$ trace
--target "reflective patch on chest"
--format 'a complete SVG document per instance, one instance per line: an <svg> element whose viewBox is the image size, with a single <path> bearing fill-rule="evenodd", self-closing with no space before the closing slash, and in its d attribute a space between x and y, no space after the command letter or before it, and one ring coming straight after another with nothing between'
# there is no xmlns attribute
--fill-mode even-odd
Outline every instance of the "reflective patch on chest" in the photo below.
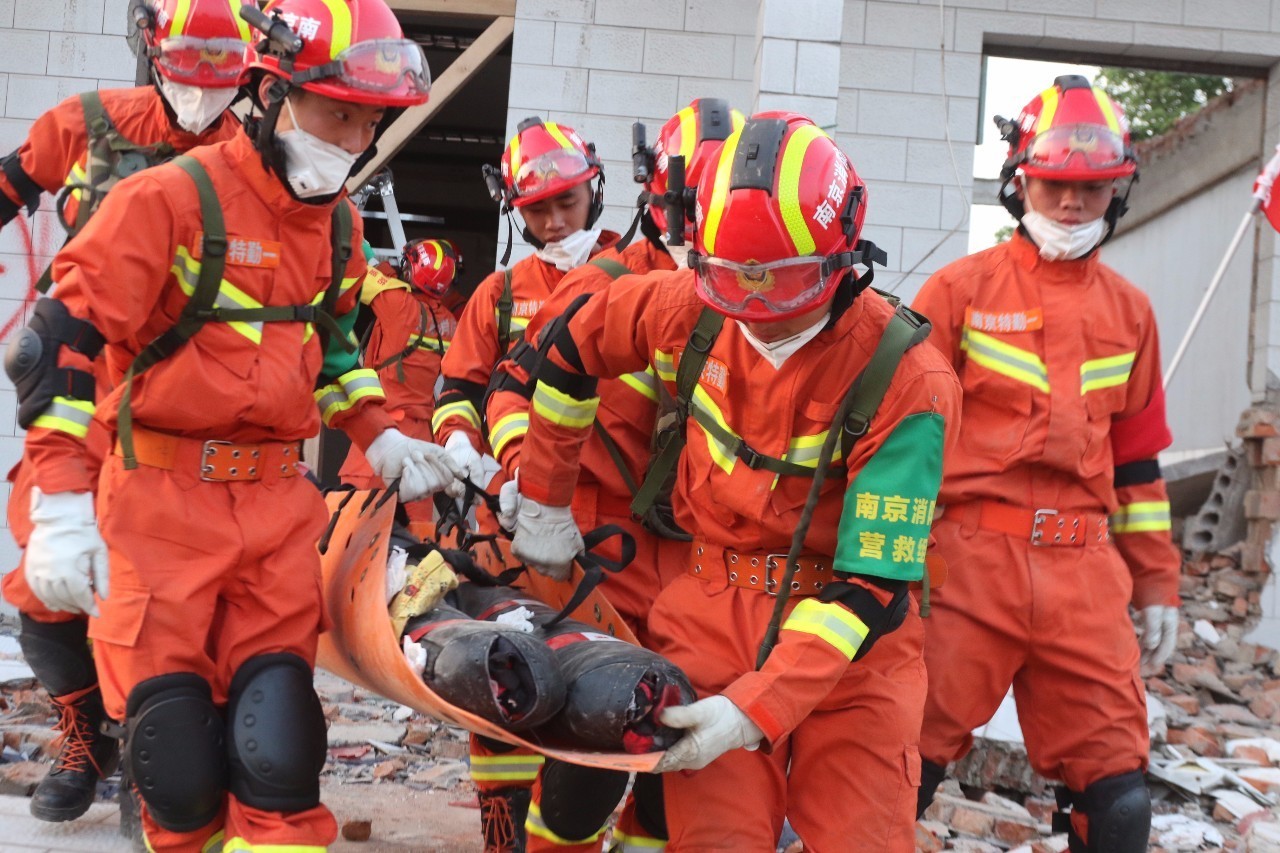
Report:
<svg viewBox="0 0 1280 853"><path fill-rule="evenodd" d="M280 242L242 237L228 237L225 262L229 265L271 269L279 268L281 256L281 246ZM196 235L193 255L197 260L202 258L204 232L200 232Z"/></svg>
<svg viewBox="0 0 1280 853"><path fill-rule="evenodd" d="M988 309L978 309L971 306L965 308L965 325L976 331L991 333L1007 333L1040 330L1043 326L1043 310L1039 307L1014 310Z"/></svg>

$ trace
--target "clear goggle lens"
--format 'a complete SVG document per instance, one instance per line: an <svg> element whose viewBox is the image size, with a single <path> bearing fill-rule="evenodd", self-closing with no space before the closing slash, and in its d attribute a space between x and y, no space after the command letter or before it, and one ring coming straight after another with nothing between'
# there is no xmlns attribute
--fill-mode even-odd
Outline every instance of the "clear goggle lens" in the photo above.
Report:
<svg viewBox="0 0 1280 853"><path fill-rule="evenodd" d="M1026 150L1026 164L1044 169L1064 169L1082 166L1095 169L1105 169L1118 167L1126 161L1126 154L1122 137L1104 126L1088 124L1076 124L1057 127L1036 135Z"/></svg>
<svg viewBox="0 0 1280 853"><path fill-rule="evenodd" d="M826 258L809 256L791 258L765 263L739 263L690 251L689 264L703 284L709 298L720 308L728 313L741 312L753 302L761 303L770 312L782 314L793 311L820 297L827 278L837 270Z"/></svg>
<svg viewBox="0 0 1280 853"><path fill-rule="evenodd" d="M515 176L514 185L517 196L525 196L534 194L549 187L573 180L589 172L592 166L581 152L573 149L563 148L547 152L521 165Z"/></svg>
<svg viewBox="0 0 1280 853"><path fill-rule="evenodd" d="M410 92L425 94L429 93L431 78L423 51L417 43L407 39L379 39L358 43L341 52L334 61L338 66L336 77L349 86L367 91L383 93L398 91L406 86Z"/></svg>
<svg viewBox="0 0 1280 853"><path fill-rule="evenodd" d="M178 78L191 78L199 75L232 82L238 80L248 67L251 55L250 45L240 40L229 38L205 39L186 36L176 36L162 39L151 53L158 65Z"/></svg>

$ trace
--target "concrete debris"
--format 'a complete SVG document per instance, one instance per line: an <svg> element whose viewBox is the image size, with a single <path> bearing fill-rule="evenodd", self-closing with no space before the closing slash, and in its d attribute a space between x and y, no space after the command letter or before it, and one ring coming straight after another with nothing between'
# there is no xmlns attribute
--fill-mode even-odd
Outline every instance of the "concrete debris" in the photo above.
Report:
<svg viewBox="0 0 1280 853"><path fill-rule="evenodd" d="M1210 823L1180 814L1155 815L1152 820L1152 831L1159 846L1169 851L1192 851L1199 850L1206 845L1220 847L1225 843L1222 834Z"/></svg>

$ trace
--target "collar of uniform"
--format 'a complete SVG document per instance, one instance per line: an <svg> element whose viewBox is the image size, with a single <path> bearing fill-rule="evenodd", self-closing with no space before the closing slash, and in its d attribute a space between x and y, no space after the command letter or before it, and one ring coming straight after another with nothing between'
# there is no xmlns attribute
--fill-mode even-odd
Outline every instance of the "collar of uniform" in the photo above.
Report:
<svg viewBox="0 0 1280 853"><path fill-rule="evenodd" d="M1083 282L1088 280L1098 264L1099 250L1095 249L1083 258L1073 260L1049 261L1040 256L1038 246L1018 228L1008 242L1010 255L1020 267L1035 273L1039 277L1048 282Z"/></svg>
<svg viewBox="0 0 1280 853"><path fill-rule="evenodd" d="M265 167L260 153L254 146L243 126L222 151L231 170L259 197L271 208L283 214L306 219L330 218L335 202L324 204L310 204L297 200L289 193L282 180ZM341 203L346 203L346 196L342 195L338 197Z"/></svg>

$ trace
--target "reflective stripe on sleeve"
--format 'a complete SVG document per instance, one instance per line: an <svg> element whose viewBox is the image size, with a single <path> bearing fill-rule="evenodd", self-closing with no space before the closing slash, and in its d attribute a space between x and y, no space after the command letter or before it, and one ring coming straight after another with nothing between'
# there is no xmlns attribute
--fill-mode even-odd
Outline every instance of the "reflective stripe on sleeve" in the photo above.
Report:
<svg viewBox="0 0 1280 853"><path fill-rule="evenodd" d="M543 418L558 425L572 428L583 429L589 427L593 421L599 404L599 396L583 400L579 400L540 380L536 385L532 400L533 409Z"/></svg>
<svg viewBox="0 0 1280 853"><path fill-rule="evenodd" d="M316 391L315 396L324 424L330 425L331 419L338 414L352 408L360 401L367 398L385 398L385 394L375 371L367 368L360 368L345 373L334 382Z"/></svg>
<svg viewBox="0 0 1280 853"><path fill-rule="evenodd" d="M869 628L856 615L835 603L826 603L813 598L804 598L795 608L782 626L782 630L789 630L813 635L823 640L852 660L869 632Z"/></svg>
<svg viewBox="0 0 1280 853"><path fill-rule="evenodd" d="M1151 501L1133 503L1119 507L1110 518L1110 529L1113 534L1120 534L1171 530L1171 515L1169 501Z"/></svg>
<svg viewBox="0 0 1280 853"><path fill-rule="evenodd" d="M95 402L66 397L56 396L46 410L33 421L32 426L58 431L83 439L87 436L88 428L96 409Z"/></svg>
<svg viewBox="0 0 1280 853"><path fill-rule="evenodd" d="M490 431L489 440L495 458L501 458L504 449L513 439L523 436L529 429L529 417L527 412L517 412L505 416L499 419Z"/></svg>
<svg viewBox="0 0 1280 853"><path fill-rule="evenodd" d="M457 400L439 406L435 411L432 418L432 433L438 432L446 421L452 417L459 417L466 421L473 429L480 430L481 426L481 420L478 412L473 404L467 400Z"/></svg>

